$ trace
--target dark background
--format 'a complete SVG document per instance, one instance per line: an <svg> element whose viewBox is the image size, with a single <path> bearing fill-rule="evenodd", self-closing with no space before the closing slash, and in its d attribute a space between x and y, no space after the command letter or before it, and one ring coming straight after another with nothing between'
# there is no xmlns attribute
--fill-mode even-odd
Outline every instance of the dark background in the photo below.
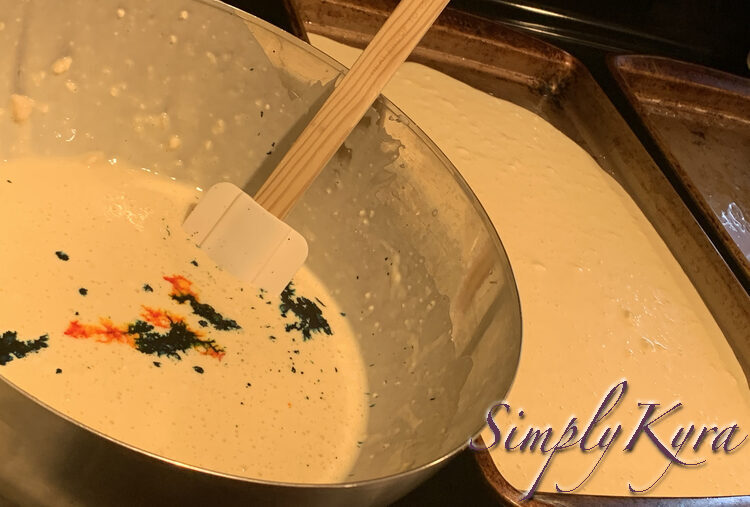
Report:
<svg viewBox="0 0 750 507"><path fill-rule="evenodd" d="M495 20L532 34L568 51L586 65L629 123L634 124L633 112L625 102L606 66L606 56L610 54L647 54L665 56L698 64L750 78L750 0L546 0L540 1L512 0L451 0L450 7ZM460 454L430 480L396 504L401 506L422 505L497 505L497 499L482 478L470 450ZM295 32L284 4L293 4L293 0L223 0L228 3L262 18L290 32ZM650 151L654 149L646 134L635 127L636 133Z"/></svg>
<svg viewBox="0 0 750 507"><path fill-rule="evenodd" d="M451 0L449 7L462 10L507 24L533 34L569 51L594 70L598 67L602 56L607 53L635 53L661 55L697 63L750 78L747 59L750 48L750 0L549 0L537 1L517 0ZM225 0L230 4L263 18L288 31L292 30L283 4L294 0L276 0L261 2L254 0Z"/></svg>

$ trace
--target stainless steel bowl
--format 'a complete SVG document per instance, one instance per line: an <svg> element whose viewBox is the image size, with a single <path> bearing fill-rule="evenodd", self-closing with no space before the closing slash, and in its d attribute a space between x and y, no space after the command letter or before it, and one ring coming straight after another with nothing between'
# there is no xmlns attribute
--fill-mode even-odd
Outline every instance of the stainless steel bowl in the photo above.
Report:
<svg viewBox="0 0 750 507"><path fill-rule="evenodd" d="M315 485L267 482L225 475L178 463L115 441L55 412L5 381L0 386L0 498L24 504L133 504L137 502L244 504L248 502L342 505L382 504L394 500L431 475L481 429L488 407L507 393L516 371L521 345L520 304L510 265L495 230L465 182L432 142L392 104L381 97L289 217L288 222L307 237L310 247L309 266L349 308L362 308L361 317L352 320L368 370L368 379L375 406L371 408L366 441L348 483ZM0 55L0 97L27 93L39 106L27 123L19 126L0 114L0 156L76 154L93 150L205 186L226 179L254 192L330 89L343 67L314 49L262 21L211 0L123 1L0 0ZM62 56L72 56L73 64L63 77L65 86L41 74ZM167 112L170 132L180 132L183 149L170 152L161 114ZM258 123L260 109L274 113L274 122ZM219 127L224 134L207 146L208 134Z"/></svg>

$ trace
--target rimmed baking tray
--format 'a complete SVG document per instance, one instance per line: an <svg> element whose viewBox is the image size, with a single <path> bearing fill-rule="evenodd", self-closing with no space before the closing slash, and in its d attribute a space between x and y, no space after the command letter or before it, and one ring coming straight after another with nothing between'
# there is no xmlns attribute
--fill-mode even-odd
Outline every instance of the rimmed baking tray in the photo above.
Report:
<svg viewBox="0 0 750 507"><path fill-rule="evenodd" d="M706 219L704 226L722 245L732 259L746 288L750 291L750 80L697 65L660 57L620 55L609 59L609 67L647 131L668 163L667 169L689 203Z"/></svg>
<svg viewBox="0 0 750 507"><path fill-rule="evenodd" d="M750 297L681 198L584 66L569 54L553 46L490 21L447 9L412 55L411 60L434 68L494 96L513 102L538 114L580 145L628 192L663 239L694 285L725 335L741 364L746 376L750 376ZM360 48L365 46L396 4L396 0L294 0L296 10L306 30ZM644 505L748 505L750 496L706 499L673 499L596 496L540 493L523 505L609 505L622 503ZM515 504L521 495L500 474L487 452L475 454L484 477L502 502Z"/></svg>

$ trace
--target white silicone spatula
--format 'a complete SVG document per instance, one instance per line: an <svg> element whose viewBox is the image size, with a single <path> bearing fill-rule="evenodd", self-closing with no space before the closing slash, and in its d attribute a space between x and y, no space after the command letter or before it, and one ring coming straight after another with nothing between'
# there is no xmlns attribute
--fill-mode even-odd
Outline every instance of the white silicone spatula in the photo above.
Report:
<svg viewBox="0 0 750 507"><path fill-rule="evenodd" d="M249 284L279 294L306 260L307 244L303 237L282 221L359 122L395 72L406 59L447 4L449 0L402 0L349 71L341 81L257 193L254 200L239 188L229 183L220 183L210 188L182 225L200 247L207 252L218 265Z"/></svg>

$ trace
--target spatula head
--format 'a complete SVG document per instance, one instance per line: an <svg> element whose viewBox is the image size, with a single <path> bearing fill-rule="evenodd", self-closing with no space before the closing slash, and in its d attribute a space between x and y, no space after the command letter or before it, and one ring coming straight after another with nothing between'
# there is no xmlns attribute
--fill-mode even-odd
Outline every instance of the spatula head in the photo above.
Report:
<svg viewBox="0 0 750 507"><path fill-rule="evenodd" d="M209 189L185 221L183 227L193 240L223 269L251 285L274 294L280 294L306 259L309 248L304 238L286 224L268 212L237 186L224 182L215 185Z"/></svg>

